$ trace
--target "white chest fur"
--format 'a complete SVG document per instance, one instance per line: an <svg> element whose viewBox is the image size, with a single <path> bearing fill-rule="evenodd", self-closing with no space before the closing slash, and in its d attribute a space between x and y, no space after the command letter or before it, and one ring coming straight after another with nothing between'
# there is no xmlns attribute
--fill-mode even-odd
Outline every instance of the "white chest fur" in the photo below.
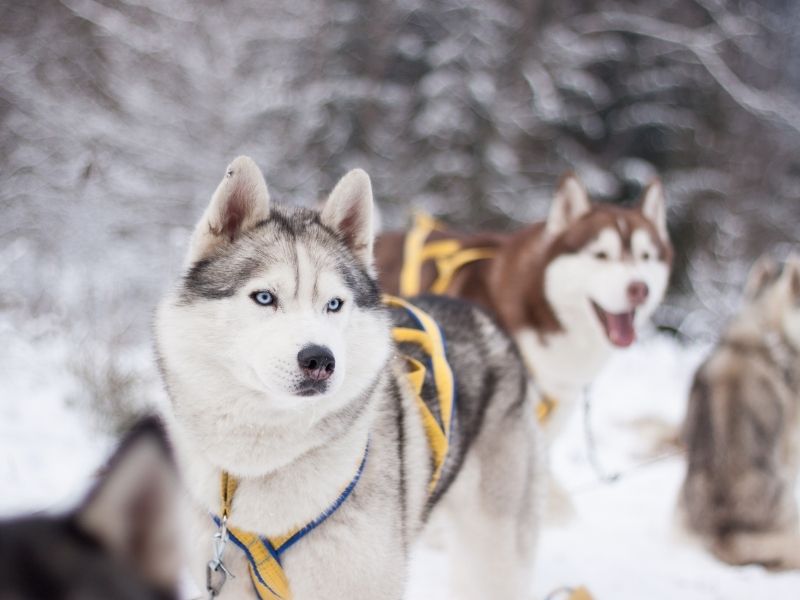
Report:
<svg viewBox="0 0 800 600"><path fill-rule="evenodd" d="M528 368L533 375L536 385L541 392L557 401L558 406L543 428L548 442L554 439L563 428L567 420L580 402L585 388L592 382L611 355L611 347L602 340L598 344L596 335L579 335L577 331L569 331L549 336L544 342L534 329L524 329L515 335L516 342Z"/></svg>

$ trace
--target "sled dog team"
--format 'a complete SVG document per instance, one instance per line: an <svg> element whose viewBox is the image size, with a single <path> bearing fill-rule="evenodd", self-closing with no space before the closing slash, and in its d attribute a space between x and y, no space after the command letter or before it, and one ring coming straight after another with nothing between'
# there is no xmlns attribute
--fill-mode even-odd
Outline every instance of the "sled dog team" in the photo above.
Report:
<svg viewBox="0 0 800 600"><path fill-rule="evenodd" d="M549 493L561 505L570 500L546 474L546 450L614 348L630 346L665 294L672 262L662 185L652 182L634 209L592 203L575 175L566 175L559 184L547 219L510 234L462 234L420 215L409 232L374 235L372 186L365 171L352 170L338 182L320 211L275 205L257 164L245 156L232 162L192 235L182 277L159 306L156 321L157 353L171 403L163 416L172 452L157 421L146 421L131 434L84 505L67 518L7 524L0 539L0 560L19 560L4 539L34 548L36 536L54 538L52 552L28 551L36 566L20 570L19 581L0 581L0 589L68 589L77 598L105 597L156 598L176 598L176 573L185 551L193 580L213 598L400 600L403 596L410 552L431 519L445 524L454 599L529 599L544 497ZM684 430L689 466L680 501L685 521L723 561L800 568L794 486L800 454L798 398L800 347L800 261L790 260L782 270L764 263L751 274L745 307L696 377ZM73 545L94 565L89 571L79 569ZM41 568L48 577L23 577Z"/></svg>

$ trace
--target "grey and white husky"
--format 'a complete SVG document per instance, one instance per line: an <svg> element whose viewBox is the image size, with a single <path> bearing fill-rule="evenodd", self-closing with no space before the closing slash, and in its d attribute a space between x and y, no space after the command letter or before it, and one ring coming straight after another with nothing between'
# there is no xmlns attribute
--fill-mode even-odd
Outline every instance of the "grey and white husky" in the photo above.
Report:
<svg viewBox="0 0 800 600"><path fill-rule="evenodd" d="M152 418L137 425L113 456L96 486L79 508L65 516L31 516L0 523L0 599L11 600L178 600L178 579L183 557L180 543L178 505L180 488L162 427Z"/></svg>
<svg viewBox="0 0 800 600"><path fill-rule="evenodd" d="M365 171L351 170L336 186L320 212L272 206L262 173L251 159L240 156L229 167L191 239L183 277L159 306L156 329L160 361L171 400L168 421L194 515L191 529L192 573L202 585L217 526L208 513L220 515L220 479L226 471L239 481L227 524L272 539L317 519L349 484L356 484L346 502L280 557L294 600L344 599L353 600L399 599L403 596L410 550L430 517L451 518L454 593L462 600L527 598L537 537L538 457L533 393L528 386L525 369L512 342L480 310L458 301L438 298L420 299L415 303L436 319L447 343L447 357L455 374L456 404L449 452L433 495L428 492L435 467L416 397L406 378L405 364L391 338L392 313L384 306L373 274L372 187ZM222 560L233 576L221 587L220 598L256 598L242 549L228 543ZM360 479L352 477L361 462Z"/></svg>
<svg viewBox="0 0 800 600"><path fill-rule="evenodd" d="M729 326L716 349L698 371L692 387L684 430L684 438L688 452L688 469L681 493L682 512L689 529L699 534L721 560L733 564L757 563L776 568L800 568L800 536L795 488L800 464L800 259L789 259L779 276L777 266L767 260L760 261L752 271L746 288L744 308Z"/></svg>

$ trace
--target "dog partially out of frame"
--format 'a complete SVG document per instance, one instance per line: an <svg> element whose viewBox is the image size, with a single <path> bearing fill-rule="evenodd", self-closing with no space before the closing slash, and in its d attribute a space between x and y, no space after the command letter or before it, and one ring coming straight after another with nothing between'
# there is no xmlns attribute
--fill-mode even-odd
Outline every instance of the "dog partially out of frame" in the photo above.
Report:
<svg viewBox="0 0 800 600"><path fill-rule="evenodd" d="M162 427L156 419L150 418L139 423L122 443L106 467L99 482L78 509L65 516L33 516L0 523L0 599L11 600L178 600L178 576L183 564L178 515L180 491L175 469Z"/></svg>
<svg viewBox="0 0 800 600"><path fill-rule="evenodd" d="M645 189L638 207L625 208L603 203L592 203L581 181L572 173L561 178L547 220L510 233L485 232L472 234L436 229L428 237L431 246L444 240L455 240L464 250L484 250L488 257L462 265L441 293L474 302L494 315L503 328L514 338L544 398L553 402L542 427L548 443L557 437L586 389L609 359L614 349L632 345L639 329L649 319L665 293L671 269L673 253L667 229L664 195L661 183L657 179ZM386 232L379 237L375 248L381 287L389 293L403 293L400 284L405 262L406 232ZM425 261L419 274L422 291L430 288L437 279L436 261Z"/></svg>
<svg viewBox="0 0 800 600"><path fill-rule="evenodd" d="M738 565L754 563L777 569L800 569L800 534L795 487L800 466L800 257L788 259L782 271L769 259L761 259L752 270L746 287L744 307L728 327L717 347L698 371L691 390L683 434L688 454L688 468L681 494L680 513L689 530L699 535L717 557L730 564Z"/></svg>
<svg viewBox="0 0 800 600"><path fill-rule="evenodd" d="M367 173L355 169L340 180L320 211L272 206L262 173L251 159L242 156L232 162L192 236L183 278L159 306L156 329L160 361L171 400L168 423L193 510L191 571L202 585L217 524L209 515L225 514L220 481L232 476L238 482L227 519L229 530L259 534L250 538L274 540L308 523L310 532L278 557L293 599L399 600L403 597L410 551L432 512L452 519L453 590L462 600L528 598L537 531L538 463L535 397L513 343L479 310L459 301L437 298L414 301L438 322L455 379L456 402L448 454L432 495L429 491L435 469L417 398L408 381L405 362L391 339L391 312L384 306L373 274L372 189ZM228 543L222 561L231 574L218 591L220 599L261 597L244 547Z"/></svg>

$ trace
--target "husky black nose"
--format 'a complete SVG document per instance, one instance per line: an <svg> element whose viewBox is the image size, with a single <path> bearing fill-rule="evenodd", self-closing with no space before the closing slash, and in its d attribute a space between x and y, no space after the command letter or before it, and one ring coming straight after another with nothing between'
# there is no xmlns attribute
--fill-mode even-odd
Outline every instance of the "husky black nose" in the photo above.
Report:
<svg viewBox="0 0 800 600"><path fill-rule="evenodd" d="M329 378L333 374L335 367L335 359L332 353L327 347L316 345L308 345L299 352L297 357L299 366L304 374L309 378L315 381L323 381Z"/></svg>

